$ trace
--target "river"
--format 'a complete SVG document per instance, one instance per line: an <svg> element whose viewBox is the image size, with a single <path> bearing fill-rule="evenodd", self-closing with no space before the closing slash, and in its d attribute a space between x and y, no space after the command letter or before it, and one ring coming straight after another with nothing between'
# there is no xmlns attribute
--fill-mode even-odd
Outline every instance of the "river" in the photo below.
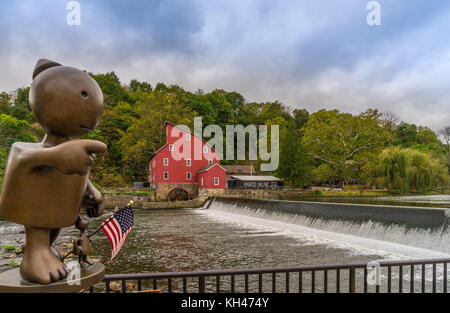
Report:
<svg viewBox="0 0 450 313"><path fill-rule="evenodd" d="M92 238L97 258L106 264L106 273L124 273L242 268L249 268L365 262L382 259L408 259L450 257L449 233L447 229L447 213L445 209L421 208L406 208L392 206L389 212L394 214L374 214L386 207L338 204L328 207L316 207L320 215L311 216L310 202L290 201L271 201L232 199L219 199L208 210L194 209L166 210L135 210L135 227L130 233L124 246L114 260L108 263L110 250L106 237L100 232ZM0 221L0 243L20 245L24 240L23 227L6 221ZM59 248L71 241L77 233L74 228L64 229L58 239ZM7 270L10 253L1 251L0 271ZM106 217L91 220L90 229L95 229ZM440 207L450 206L450 197L438 199ZM413 201L432 201L433 198L422 197ZM391 198L396 203L403 199ZM20 255L15 260L20 263ZM373 212L368 215L360 212Z"/></svg>

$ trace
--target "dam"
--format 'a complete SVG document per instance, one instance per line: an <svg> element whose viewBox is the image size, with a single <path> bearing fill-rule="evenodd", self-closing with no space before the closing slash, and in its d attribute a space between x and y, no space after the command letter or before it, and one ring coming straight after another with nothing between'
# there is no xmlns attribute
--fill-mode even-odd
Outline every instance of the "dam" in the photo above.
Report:
<svg viewBox="0 0 450 313"><path fill-rule="evenodd" d="M450 209L429 207L411 206L366 204L276 200L219 198L210 206L208 214L219 219L233 220L245 223L287 231L288 229L291 234L309 234L322 238L326 238L337 241L342 240L348 243L358 246L366 244L371 249L381 245L387 253L395 251L408 254L412 257L425 257L434 255L443 256L450 252L450 233L448 228L450 213ZM388 251L387 246L392 247L393 251ZM420 248L425 250L420 252Z"/></svg>

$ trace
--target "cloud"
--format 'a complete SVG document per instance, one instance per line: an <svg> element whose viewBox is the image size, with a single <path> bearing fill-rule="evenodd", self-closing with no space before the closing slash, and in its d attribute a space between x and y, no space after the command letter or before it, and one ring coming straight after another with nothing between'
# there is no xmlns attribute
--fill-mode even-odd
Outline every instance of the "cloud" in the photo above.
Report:
<svg viewBox="0 0 450 313"><path fill-rule="evenodd" d="M178 0L157 1L81 0L82 25L78 27L66 25L66 1L35 0L19 1L6 0L0 3L0 29L1 33L0 58L0 90L12 90L30 83L32 69L37 59L43 57L95 72L116 71L125 83L134 78L151 82L176 83L189 90L218 88L239 91L250 101L268 101L279 100L292 107L305 107L312 111L322 108L335 108L356 113L371 108L394 112L404 121L427 125L436 130L448 123L450 89L447 83L450 77L449 2L397 1L380 0L382 26L371 27L366 24L366 1L355 0L319 1L255 0L228 1Z"/></svg>

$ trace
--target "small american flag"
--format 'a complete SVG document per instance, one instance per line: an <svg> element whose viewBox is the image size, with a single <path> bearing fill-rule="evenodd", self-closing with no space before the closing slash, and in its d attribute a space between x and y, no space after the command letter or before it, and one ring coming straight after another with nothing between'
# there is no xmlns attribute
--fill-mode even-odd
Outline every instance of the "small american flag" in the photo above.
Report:
<svg viewBox="0 0 450 313"><path fill-rule="evenodd" d="M100 226L101 229L107 237L111 246L112 250L111 252L110 261L116 256L125 242L128 234L133 227L134 218L132 209L131 205L126 205L116 212L109 218Z"/></svg>

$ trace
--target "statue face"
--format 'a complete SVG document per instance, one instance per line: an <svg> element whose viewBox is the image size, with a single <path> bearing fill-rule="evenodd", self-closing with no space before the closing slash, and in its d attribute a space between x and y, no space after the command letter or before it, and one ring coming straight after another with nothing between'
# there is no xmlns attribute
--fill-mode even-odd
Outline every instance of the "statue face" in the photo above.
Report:
<svg viewBox="0 0 450 313"><path fill-rule="evenodd" d="M47 132L55 133L62 136L74 138L80 137L94 130L100 121L103 110L103 94L97 82L87 74L75 68L63 66L57 66L44 70L35 77L30 90L30 107L37 120Z"/></svg>

